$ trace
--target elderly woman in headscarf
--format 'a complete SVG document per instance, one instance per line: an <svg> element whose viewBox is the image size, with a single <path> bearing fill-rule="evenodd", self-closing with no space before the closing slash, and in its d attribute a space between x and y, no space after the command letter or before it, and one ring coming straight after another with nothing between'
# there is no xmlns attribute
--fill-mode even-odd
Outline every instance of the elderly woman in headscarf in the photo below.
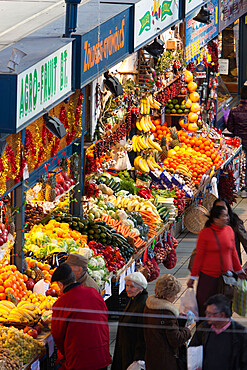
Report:
<svg viewBox="0 0 247 370"><path fill-rule="evenodd" d="M139 366L144 361L145 353L145 345L143 327L143 313L148 295L146 290L147 286L147 280L141 272L133 272L125 277L125 287L127 295L130 299L119 321L115 349L111 370L133 370Z"/></svg>

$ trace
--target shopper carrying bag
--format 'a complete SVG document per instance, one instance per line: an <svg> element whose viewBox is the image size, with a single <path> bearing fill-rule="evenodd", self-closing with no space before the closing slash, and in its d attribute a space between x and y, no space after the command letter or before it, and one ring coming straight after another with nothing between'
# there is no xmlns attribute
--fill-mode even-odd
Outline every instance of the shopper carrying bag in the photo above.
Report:
<svg viewBox="0 0 247 370"><path fill-rule="evenodd" d="M242 269L235 246L235 241L233 229L228 224L228 213L224 206L214 206L210 212L209 219L206 223L204 229L202 229L197 240L196 253L191 272L191 276L187 283L188 288L193 287L195 281L199 276L196 294L200 317L205 317L205 307L204 305L208 298L218 293L219 291L219 282L221 278L222 272L233 271L237 274L240 279L246 279L247 275ZM220 256L220 250L214 232L215 232L220 243L222 262Z"/></svg>

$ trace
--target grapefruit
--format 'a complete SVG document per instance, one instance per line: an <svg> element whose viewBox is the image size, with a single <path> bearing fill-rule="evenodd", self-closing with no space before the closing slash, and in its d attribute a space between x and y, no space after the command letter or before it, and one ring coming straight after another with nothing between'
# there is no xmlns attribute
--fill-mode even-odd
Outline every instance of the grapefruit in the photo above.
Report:
<svg viewBox="0 0 247 370"><path fill-rule="evenodd" d="M196 90L197 88L197 84L194 82L192 81L188 83L187 87L190 93L191 92L192 92Z"/></svg>
<svg viewBox="0 0 247 370"><path fill-rule="evenodd" d="M200 111L200 105L197 103L192 103L190 110L191 108L191 112L196 113Z"/></svg>
<svg viewBox="0 0 247 370"><path fill-rule="evenodd" d="M188 115L188 117L189 121L193 123L196 122L197 122L198 118L198 115L196 113L190 112Z"/></svg>
<svg viewBox="0 0 247 370"><path fill-rule="evenodd" d="M186 83L188 83L192 81L193 81L193 75L190 71L186 70L184 72L184 79Z"/></svg>

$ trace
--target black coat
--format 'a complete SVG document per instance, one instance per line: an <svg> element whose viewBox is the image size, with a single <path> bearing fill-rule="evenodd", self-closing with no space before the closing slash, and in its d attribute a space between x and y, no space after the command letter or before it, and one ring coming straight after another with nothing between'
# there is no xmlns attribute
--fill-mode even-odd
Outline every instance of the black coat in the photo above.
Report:
<svg viewBox="0 0 247 370"><path fill-rule="evenodd" d="M231 363L229 368L232 370L247 370L247 350L246 352L247 344L247 332L246 328L233 320L230 326L226 331L229 330L229 339L231 342L232 353L231 356ZM190 346L196 346L203 345L203 352L205 356L208 341L210 337L210 326L207 322L203 322L198 328L191 341ZM218 369L220 370L221 368L219 355L216 353L211 353L215 358L216 363L218 363Z"/></svg>
<svg viewBox="0 0 247 370"><path fill-rule="evenodd" d="M116 343L113 360L111 370L126 370L132 362L140 360L144 360L145 356L145 348L144 333L142 325L143 325L143 319L142 315L125 315L123 314L120 319L117 334ZM137 296L130 300L125 309L124 312L128 313L132 313L141 314L143 313L148 295L147 291L143 290L142 292L137 295Z"/></svg>

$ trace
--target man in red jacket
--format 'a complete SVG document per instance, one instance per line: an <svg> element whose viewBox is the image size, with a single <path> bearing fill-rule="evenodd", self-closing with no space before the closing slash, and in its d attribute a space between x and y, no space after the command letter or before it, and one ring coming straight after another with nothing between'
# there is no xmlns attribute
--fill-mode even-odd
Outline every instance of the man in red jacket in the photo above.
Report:
<svg viewBox="0 0 247 370"><path fill-rule="evenodd" d="M52 282L57 281L63 292L62 295L53 306L53 311L51 328L51 332L55 343L59 351L63 357L60 370L103 370L112 362L109 351L109 334L107 308L103 299L99 293L94 288L88 287L84 287L79 283L76 282L75 276L71 268L68 264L64 263L57 268L52 277Z"/></svg>

